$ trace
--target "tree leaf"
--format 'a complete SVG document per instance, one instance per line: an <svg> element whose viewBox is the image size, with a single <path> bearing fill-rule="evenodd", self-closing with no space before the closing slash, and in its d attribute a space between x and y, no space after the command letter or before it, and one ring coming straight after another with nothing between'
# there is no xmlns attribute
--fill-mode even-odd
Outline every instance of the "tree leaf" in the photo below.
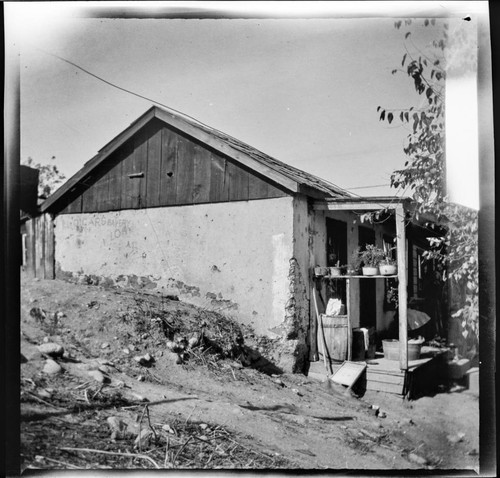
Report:
<svg viewBox="0 0 500 478"><path fill-rule="evenodd" d="M380 116L380 120L383 121L384 121L385 117L385 110L383 110Z"/></svg>
<svg viewBox="0 0 500 478"><path fill-rule="evenodd" d="M405 35L405 39L407 39L411 34L411 32L407 32Z"/></svg>
<svg viewBox="0 0 500 478"><path fill-rule="evenodd" d="M393 117L393 113L391 112L389 112L387 118L387 119L390 125L392 123Z"/></svg>
<svg viewBox="0 0 500 478"><path fill-rule="evenodd" d="M407 56L406 52L403 57L401 65L404 66L405 61Z"/></svg>

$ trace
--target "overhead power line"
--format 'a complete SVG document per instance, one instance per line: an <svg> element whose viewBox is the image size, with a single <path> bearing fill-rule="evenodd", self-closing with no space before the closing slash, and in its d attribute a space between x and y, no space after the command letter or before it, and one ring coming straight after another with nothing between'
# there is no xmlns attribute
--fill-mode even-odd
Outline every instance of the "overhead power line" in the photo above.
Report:
<svg viewBox="0 0 500 478"><path fill-rule="evenodd" d="M74 67L112 87L153 103L163 107L170 111L177 113L181 116L189 118L197 123L209 128L210 127L193 117L181 112L158 101L117 85L95 74L75 63L58 55L32 45L33 48L41 52L58 59ZM362 198L362 196L358 194L349 192L350 190L389 186L389 184L357 187L346 189L334 184L330 181L322 179L327 183L352 196ZM396 194L393 199L389 202L392 203L399 197ZM423 227L431 232L434 232L426 226ZM382 210L386 206L379 204ZM401 193L405 193L409 186ZM401 186L396 193L400 191Z"/></svg>

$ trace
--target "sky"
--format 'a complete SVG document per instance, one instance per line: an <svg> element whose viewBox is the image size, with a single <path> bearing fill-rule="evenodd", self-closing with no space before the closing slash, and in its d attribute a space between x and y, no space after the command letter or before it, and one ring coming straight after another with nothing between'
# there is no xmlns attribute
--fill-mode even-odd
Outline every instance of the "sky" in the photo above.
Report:
<svg viewBox="0 0 500 478"><path fill-rule="evenodd" d="M110 85L103 80L166 105L233 136L282 161L309 172L360 195L400 195L405 192L389 188L391 171L402 167L406 159L402 149L409 130L406 124L380 122L376 107L393 108L417 107L423 103L405 74L390 74L400 63L405 50L403 32L394 28L395 18L384 17L387 13L385 2L360 2L370 5L372 17L364 17L359 5L347 2L278 2L280 19L179 19L90 18L82 13L80 2L41 2L25 4L10 4L6 12L6 24L17 32L20 45L21 160L31 157L38 162L50 162L51 157L68 179L103 146L149 108L153 103ZM411 40L423 48L429 47L437 31L415 23ZM311 4L347 9L343 18L307 18L314 10ZM462 159L462 167L476 171L477 155L469 151ZM251 15L253 2L222 2L225 10L246 3L245 16ZM199 2L163 2L172 7L192 6ZM59 59L63 58L98 76L100 80ZM392 14L397 15L399 6L407 2L390 2ZM306 10L293 19L294 10L301 6ZM442 6L437 2L416 2L421 5ZM478 127L473 123L465 126L466 132ZM256 2L270 7L276 2ZM468 205L475 205L473 196Z"/></svg>

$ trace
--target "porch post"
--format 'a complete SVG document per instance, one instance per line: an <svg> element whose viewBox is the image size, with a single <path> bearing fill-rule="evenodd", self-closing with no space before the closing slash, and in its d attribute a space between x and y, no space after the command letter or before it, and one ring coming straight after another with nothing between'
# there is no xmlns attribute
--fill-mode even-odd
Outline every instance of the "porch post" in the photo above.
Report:
<svg viewBox="0 0 500 478"><path fill-rule="evenodd" d="M397 240L398 283L399 281L398 290L399 324L399 343L400 347L399 356L401 370L408 370L408 341L407 318L407 281L406 270L407 266L406 247L405 222L405 213L403 205L398 205L395 209L395 216Z"/></svg>

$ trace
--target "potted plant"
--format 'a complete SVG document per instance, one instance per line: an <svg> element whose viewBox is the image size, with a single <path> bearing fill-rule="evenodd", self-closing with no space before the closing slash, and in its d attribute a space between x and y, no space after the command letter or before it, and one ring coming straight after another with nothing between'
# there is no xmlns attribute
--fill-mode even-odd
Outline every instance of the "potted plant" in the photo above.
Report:
<svg viewBox="0 0 500 478"><path fill-rule="evenodd" d="M386 254L386 255L380 262L379 266L380 274L386 276L392 275L396 275L397 273L397 260Z"/></svg>
<svg viewBox="0 0 500 478"><path fill-rule="evenodd" d="M317 266L314 267L314 273L316 277L322 277L327 275L328 273L328 268L326 267L322 267L317 265Z"/></svg>
<svg viewBox="0 0 500 478"><path fill-rule="evenodd" d="M337 261L335 265L330 267L329 266L330 276L334 277L342 275L342 268L340 265L340 261Z"/></svg>
<svg viewBox="0 0 500 478"><path fill-rule="evenodd" d="M347 274L350 275L357 275L361 273L361 256L360 247L357 247L351 254L347 267Z"/></svg>
<svg viewBox="0 0 500 478"><path fill-rule="evenodd" d="M365 250L361 252L361 258L363 265L362 269L363 275L370 276L379 275L379 266L380 262L384 259L385 255L384 251L380 248L374 245L368 244Z"/></svg>

